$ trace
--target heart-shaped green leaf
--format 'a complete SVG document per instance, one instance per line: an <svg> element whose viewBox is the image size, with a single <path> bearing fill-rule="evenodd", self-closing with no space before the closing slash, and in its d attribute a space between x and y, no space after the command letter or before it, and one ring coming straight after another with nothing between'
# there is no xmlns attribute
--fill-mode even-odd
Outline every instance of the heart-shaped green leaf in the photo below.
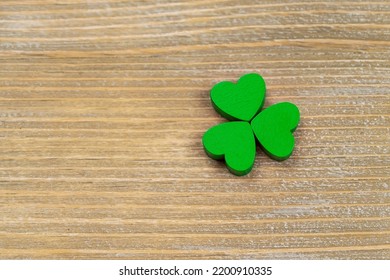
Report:
<svg viewBox="0 0 390 280"><path fill-rule="evenodd" d="M217 112L224 117L230 120L235 120L250 121L261 109L264 103L266 88L265 83L262 77L254 72L243 76L238 80L236 84L228 81L224 81L217 84L213 87L210 94L212 103Z"/></svg>
<svg viewBox="0 0 390 280"><path fill-rule="evenodd" d="M228 122L217 125L209 129L204 135L202 140L205 151L212 159L221 159L225 158L226 164L228 168L233 174L241 176L250 172L253 166L255 159L256 146L253 132L249 123L236 121L238 122Z"/></svg>
<svg viewBox="0 0 390 280"><path fill-rule="evenodd" d="M286 160L292 153L295 142L294 136L292 134L298 126L300 115L299 110L296 105L288 102L281 102L273 105L264 110L252 120L251 125L254 132L260 144L268 155L272 158L278 160Z"/></svg>

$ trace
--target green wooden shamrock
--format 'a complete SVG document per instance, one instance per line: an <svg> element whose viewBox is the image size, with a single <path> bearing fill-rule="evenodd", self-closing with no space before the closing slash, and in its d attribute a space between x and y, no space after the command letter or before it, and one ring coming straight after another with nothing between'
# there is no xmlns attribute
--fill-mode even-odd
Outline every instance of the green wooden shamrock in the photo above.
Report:
<svg viewBox="0 0 390 280"><path fill-rule="evenodd" d="M266 87L263 78L254 72L243 76L235 83L224 81L217 84L212 88L210 96L212 103L217 112L227 119L236 121L222 123L211 128L205 133L202 139L204 148L209 157L219 160L225 159L227 167L233 174L240 176L248 174L251 170L254 164L256 151L255 135L262 149L272 158L280 161L289 158L293 151L295 142L293 134L298 125L300 117L299 109L294 104L287 102L277 103L261 111L265 98Z"/></svg>

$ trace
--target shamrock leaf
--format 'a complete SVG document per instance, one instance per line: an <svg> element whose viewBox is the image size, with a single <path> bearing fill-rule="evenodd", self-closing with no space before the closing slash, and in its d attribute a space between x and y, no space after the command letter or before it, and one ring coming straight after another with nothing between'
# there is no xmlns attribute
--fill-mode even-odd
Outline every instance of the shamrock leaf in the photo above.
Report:
<svg viewBox="0 0 390 280"><path fill-rule="evenodd" d="M219 160L221 159L225 159L227 167L234 175L244 175L250 172L254 164L256 148L255 139L251 127L248 122L235 121L237 122L228 122L217 125L209 129L204 135L202 141L206 152L211 158Z"/></svg>
<svg viewBox="0 0 390 280"><path fill-rule="evenodd" d="M226 81L216 84L212 89L210 95L212 103L218 113L230 120L239 120L241 121L228 122L217 125L209 129L204 135L202 140L205 151L212 159L225 159L227 167L233 174L241 176L250 172L254 164L256 151L255 136L263 149L270 157L276 160L286 160L292 153L295 142L294 136L292 134L298 126L300 115L299 110L294 104L286 102L275 104L260 112L264 103L266 87L263 78L254 72L241 77L236 84Z"/></svg>
<svg viewBox="0 0 390 280"><path fill-rule="evenodd" d="M254 72L241 77L236 84L228 81L224 81L217 84L212 88L210 96L213 105L217 112L229 120L237 120L250 121L261 109L264 103L266 88L265 83L262 77Z"/></svg>
<svg viewBox="0 0 390 280"><path fill-rule="evenodd" d="M300 115L299 111L296 105L288 102L283 102L272 105L261 112L252 120L251 125L257 139L264 150L271 158L278 160L285 160L291 155L294 147L295 140L292 134L298 126Z"/></svg>

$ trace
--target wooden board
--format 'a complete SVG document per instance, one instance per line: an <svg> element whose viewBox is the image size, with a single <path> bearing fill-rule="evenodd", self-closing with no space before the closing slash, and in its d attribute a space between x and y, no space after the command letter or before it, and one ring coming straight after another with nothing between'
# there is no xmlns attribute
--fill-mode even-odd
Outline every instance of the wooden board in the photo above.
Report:
<svg viewBox="0 0 390 280"><path fill-rule="evenodd" d="M0 1L0 258L23 259L209 259L390 259L390 3L386 1L231 1L219 0L197 1L71 1ZM247 72L259 72L265 79L268 86L265 106L282 101L295 103L301 111L301 121L296 133L296 145L293 155L285 162L276 162L258 151L254 168L248 176L237 177L229 173L224 165L207 157L202 148L201 137L208 128L223 121L211 106L209 91L214 84L223 80L235 80Z"/></svg>

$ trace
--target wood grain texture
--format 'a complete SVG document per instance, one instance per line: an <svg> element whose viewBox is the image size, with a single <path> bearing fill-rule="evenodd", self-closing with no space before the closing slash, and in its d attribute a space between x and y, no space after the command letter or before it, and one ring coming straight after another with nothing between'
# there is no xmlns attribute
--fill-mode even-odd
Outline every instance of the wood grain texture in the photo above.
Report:
<svg viewBox="0 0 390 280"><path fill-rule="evenodd" d="M105 1L14 0L0 2L0 258L23 259L195 259L390 259L390 3L386 1L238 1L218 0L196 1ZM286 162L274 162L259 150L253 170L248 176L238 178L228 172L223 164L208 158L202 148L201 137L208 128L224 121L213 109L209 97L209 89L221 80L235 80L247 72L258 72L265 78L268 88L265 106L282 101L292 102L301 109L301 123L295 134L297 142L293 155Z"/></svg>

